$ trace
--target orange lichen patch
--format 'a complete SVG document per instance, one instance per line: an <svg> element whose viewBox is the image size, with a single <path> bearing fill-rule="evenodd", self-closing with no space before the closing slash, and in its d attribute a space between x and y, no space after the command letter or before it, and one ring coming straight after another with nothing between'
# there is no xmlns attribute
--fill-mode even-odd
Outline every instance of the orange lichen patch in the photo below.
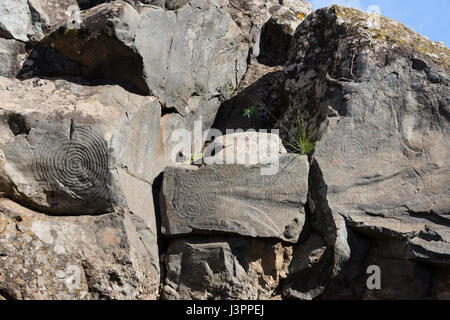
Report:
<svg viewBox="0 0 450 320"><path fill-rule="evenodd" d="M0 234L4 233L6 230L6 225L7 227L6 221L4 221L1 217L0 220Z"/></svg>
<svg viewBox="0 0 450 320"><path fill-rule="evenodd" d="M297 14L297 19L300 20L304 18L305 17L304 14L300 13Z"/></svg>
<svg viewBox="0 0 450 320"><path fill-rule="evenodd" d="M104 228L100 233L99 239L102 247L113 247L117 246L120 242L121 238L119 233L117 229L111 228Z"/></svg>

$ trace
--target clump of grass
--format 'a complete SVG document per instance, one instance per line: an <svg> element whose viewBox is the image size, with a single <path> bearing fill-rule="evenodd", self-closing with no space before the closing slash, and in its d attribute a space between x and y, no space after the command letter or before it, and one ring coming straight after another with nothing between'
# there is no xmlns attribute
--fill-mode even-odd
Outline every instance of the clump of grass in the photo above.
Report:
<svg viewBox="0 0 450 320"><path fill-rule="evenodd" d="M305 123L303 119L297 116L295 120L295 125L294 129L290 133L291 140L293 143L288 142L290 141L283 141L294 151L292 152L298 153L304 155L308 155L313 152L317 144L312 137L312 135L306 128Z"/></svg>
<svg viewBox="0 0 450 320"><path fill-rule="evenodd" d="M191 155L191 157L185 160L184 159L184 163L189 163L187 164L194 163L199 160L203 160L204 155L202 154L204 153L195 153Z"/></svg>
<svg viewBox="0 0 450 320"><path fill-rule="evenodd" d="M246 117L251 123L252 119L257 118L259 114L259 108L256 106L250 106L243 109L243 117Z"/></svg>
<svg viewBox="0 0 450 320"><path fill-rule="evenodd" d="M225 84L225 89L229 95L234 95L235 91L236 93L236 88L234 87L233 82L232 80L228 80Z"/></svg>

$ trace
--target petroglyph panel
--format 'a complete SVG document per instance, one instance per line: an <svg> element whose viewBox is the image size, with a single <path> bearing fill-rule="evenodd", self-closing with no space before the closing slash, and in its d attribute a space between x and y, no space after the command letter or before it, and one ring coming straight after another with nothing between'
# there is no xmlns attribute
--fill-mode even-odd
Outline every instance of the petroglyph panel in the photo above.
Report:
<svg viewBox="0 0 450 320"><path fill-rule="evenodd" d="M315 157L324 173L324 177L328 187L328 200L335 206L345 206L350 209L377 212L381 212L401 206L406 206L420 210L420 203L431 206L433 200L426 193L426 187L423 180L430 180L431 170L422 169L413 162L408 163L406 157L403 152L404 148L401 137L399 132L366 123L362 124L357 123L350 119L343 119L335 127L330 129L318 146L316 152Z"/></svg>
<svg viewBox="0 0 450 320"><path fill-rule="evenodd" d="M160 107L157 101L152 101L139 110L135 113L129 115L130 121L126 130L125 139L123 143L123 165L128 168L128 172L138 177L147 181L152 182L154 178L161 170L162 164L158 164L159 157L163 155L162 145L160 138L160 116L161 114Z"/></svg>
<svg viewBox="0 0 450 320"><path fill-rule="evenodd" d="M308 189L308 177L309 165L306 157L290 154L280 156L280 165L278 173L272 176L261 175L262 165L249 166L232 164L204 166L198 169L194 167L170 167L165 170L161 203L163 231L166 235L173 235L190 233L194 231L218 231L234 233L255 237L273 237L292 242L296 242L304 224L304 205L306 201Z"/></svg>
<svg viewBox="0 0 450 320"><path fill-rule="evenodd" d="M318 145L316 152L318 157L335 165L350 167L362 164L360 163L378 161L389 162L393 160L395 147L395 141L391 141L392 137L387 131L382 128L369 124L362 125L354 123L348 119L343 119L337 126L329 131L324 138Z"/></svg>
<svg viewBox="0 0 450 320"><path fill-rule="evenodd" d="M34 152L32 160L32 170L35 178L43 188L44 192L60 200L68 199L85 202L88 205L92 204L98 200L108 200L109 196L108 187L108 179L109 175L108 162L109 157L107 144L103 137L97 130L92 127L73 126L69 137L57 134L50 134L39 136Z"/></svg>

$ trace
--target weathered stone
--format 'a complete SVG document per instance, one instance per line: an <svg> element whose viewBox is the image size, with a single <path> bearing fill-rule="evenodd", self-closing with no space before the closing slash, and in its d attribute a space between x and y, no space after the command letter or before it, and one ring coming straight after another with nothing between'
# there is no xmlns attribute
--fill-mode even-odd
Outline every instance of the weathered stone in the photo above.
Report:
<svg viewBox="0 0 450 320"><path fill-rule="evenodd" d="M167 114L161 118L161 108L156 98L140 96L127 92L118 86L108 86L90 87L63 80L52 80L33 79L22 81L0 78L0 99L2 106L0 132L0 147L2 158L0 177L0 190L2 194L20 204L44 213L57 215L116 214L125 210L134 214L130 220L140 223L139 228L145 231L145 245L154 265L158 267L158 257L156 216L152 194L154 180L171 161L171 132L186 124L178 114Z"/></svg>
<svg viewBox="0 0 450 320"><path fill-rule="evenodd" d="M175 10L179 9L188 4L191 0L166 0L165 3L165 8L169 9L170 10Z"/></svg>
<svg viewBox="0 0 450 320"><path fill-rule="evenodd" d="M252 45L248 69L234 94L221 105L213 127L223 130L228 129L246 128L261 129L273 128L275 124L284 112L280 103L279 90L283 83L282 66L287 62L287 54L290 47L295 29L313 9L307 1L283 1L282 7L279 1L230 1L231 7L227 9L244 32L252 33L247 37ZM257 111L255 115L249 119L244 116L244 109L252 108Z"/></svg>
<svg viewBox="0 0 450 320"><path fill-rule="evenodd" d="M158 261L154 261L152 253L147 251L147 245L144 241L146 232L152 232L146 228L139 230L139 223L129 213L119 214L113 213L95 217L91 216L77 217L51 217L26 209L9 200L0 199L0 299L76 299L156 299L158 292L159 280L159 268Z"/></svg>
<svg viewBox="0 0 450 320"><path fill-rule="evenodd" d="M211 126L220 103L219 97L227 84L236 87L245 72L248 47L242 45L241 32L229 15L224 12L215 1L195 0L175 12L149 6L140 7L139 12L133 6L125 2L104 3L84 11L81 16L81 24L79 29L70 29L64 24L58 26L40 45L47 47L51 46L71 59L81 65L82 75L89 78L99 78L114 81L140 93L156 95L167 108L176 108L178 112L189 120L202 118L206 126Z"/></svg>
<svg viewBox="0 0 450 320"><path fill-rule="evenodd" d="M5 0L0 3L0 35L19 40L24 41L28 41L28 35L32 33L31 14L26 0Z"/></svg>
<svg viewBox="0 0 450 320"><path fill-rule="evenodd" d="M217 299L277 299L278 292L276 290L281 279L285 277L292 254L292 248L274 240L269 240L229 237L193 237L186 239L178 239L170 240L168 251L165 260L167 274L162 295L164 299L194 299L198 300Z"/></svg>
<svg viewBox="0 0 450 320"><path fill-rule="evenodd" d="M339 277L343 267L352 256L352 249L348 242L348 228L361 232L370 239L395 239L401 243L403 249L394 257L377 257L372 263L380 265L382 273L392 273L386 290L368 295L380 298L424 298L429 284L420 284L433 274L426 271L416 277L415 270L432 270L429 266L448 266L449 248L448 226L450 209L447 199L450 184L449 141L449 114L446 106L449 101L449 49L439 43L431 42L400 24L379 15L364 14L357 10L333 6L318 11L308 17L297 30L284 73L286 78L283 95L287 110L281 121L281 127L294 128L292 119L299 117L304 119L310 136L319 140L311 167L310 190L313 205L312 227L322 235L328 244L334 248L332 277ZM398 277L403 267L410 271L403 277ZM383 248L387 242L378 245ZM288 140L289 135L282 131Z"/></svg>
<svg viewBox="0 0 450 320"><path fill-rule="evenodd" d="M251 56L254 58L259 56L261 52L260 44L261 36L261 31L268 20L281 9L288 9L297 17L301 20L313 11L310 2L302 0L296 1L260 0L228 0L223 2L227 10L252 44Z"/></svg>
<svg viewBox="0 0 450 320"><path fill-rule="evenodd" d="M23 41L39 41L49 29L49 28L62 21L67 22L72 15L79 11L77 0L2 0L0 4L0 35L5 37Z"/></svg>
<svg viewBox="0 0 450 320"><path fill-rule="evenodd" d="M275 158L287 153L278 135L274 134L270 134L253 131L246 131L248 132L235 133L217 137L214 141L207 146L204 151L204 163L209 164L235 164L255 165L259 163L270 163L271 159Z"/></svg>
<svg viewBox="0 0 450 320"><path fill-rule="evenodd" d="M163 233L167 235L187 234L197 231L218 231L234 233L254 237L273 237L292 242L297 241L305 221L304 205L306 201L308 189L307 181L309 165L306 157L289 154L280 156L279 161L279 171L274 175L262 175L261 169L266 165L257 165L249 167L235 164L217 165L209 165L198 169L194 167L181 168L169 167L165 169L161 201Z"/></svg>
<svg viewBox="0 0 450 320"><path fill-rule="evenodd" d="M160 131L160 107L156 99L131 94L117 86L87 87L60 80L54 81L34 79L23 82L5 80L7 90L0 90L0 101L2 101L2 123L1 148L6 159L2 173L2 191L12 198L44 212L62 214L85 214L110 212L113 208L124 204L120 179L125 175L150 185L168 162L170 152L165 153Z"/></svg>
<svg viewBox="0 0 450 320"><path fill-rule="evenodd" d="M25 45L18 41L11 39L6 39L0 38L0 61L3 61L0 65L0 76L12 78L18 75L26 58Z"/></svg>
<svg viewBox="0 0 450 320"><path fill-rule="evenodd" d="M324 292L329 280L330 270L331 252L330 248L320 236L313 233L305 243L299 244L294 247L293 257L289 267L289 275L283 286L283 296L290 299L311 300L317 297Z"/></svg>

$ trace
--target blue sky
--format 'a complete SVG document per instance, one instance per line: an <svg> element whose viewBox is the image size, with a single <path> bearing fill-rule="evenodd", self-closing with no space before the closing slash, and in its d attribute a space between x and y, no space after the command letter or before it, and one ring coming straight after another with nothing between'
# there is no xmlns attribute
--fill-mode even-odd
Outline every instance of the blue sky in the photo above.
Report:
<svg viewBox="0 0 450 320"><path fill-rule="evenodd" d="M400 22L417 32L428 37L430 40L443 42L448 47L450 47L450 0L359 0L310 0L314 9L316 9L327 6L331 4L338 4L359 9L365 12L371 5L374 10L374 5L378 7L383 15L389 18Z"/></svg>

